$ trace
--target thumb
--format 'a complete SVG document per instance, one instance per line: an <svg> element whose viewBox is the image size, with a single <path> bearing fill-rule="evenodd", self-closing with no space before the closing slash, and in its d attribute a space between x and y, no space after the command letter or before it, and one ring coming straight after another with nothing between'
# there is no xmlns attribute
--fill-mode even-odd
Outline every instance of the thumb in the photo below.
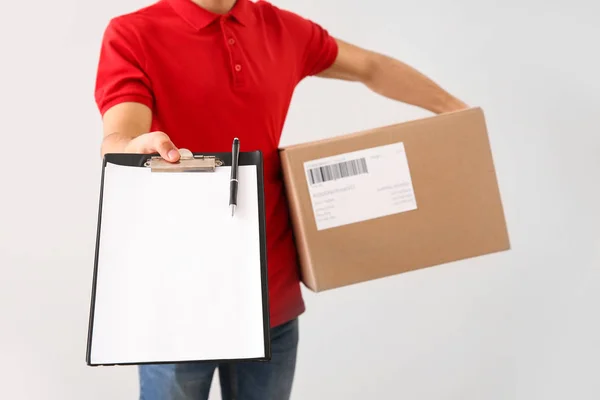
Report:
<svg viewBox="0 0 600 400"><path fill-rule="evenodd" d="M159 134L155 136L155 142L153 146L163 159L172 162L177 162L180 158L180 154L178 150L166 134Z"/></svg>
<svg viewBox="0 0 600 400"><path fill-rule="evenodd" d="M173 162L177 162L180 158L180 154L177 149L174 148L174 145L172 149L168 151L167 156L164 158L167 159L169 161Z"/></svg>

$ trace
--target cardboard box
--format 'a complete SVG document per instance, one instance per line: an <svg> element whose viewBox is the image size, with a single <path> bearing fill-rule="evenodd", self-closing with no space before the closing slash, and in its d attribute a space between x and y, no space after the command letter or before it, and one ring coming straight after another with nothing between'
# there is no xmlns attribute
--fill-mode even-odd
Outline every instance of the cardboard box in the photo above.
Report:
<svg viewBox="0 0 600 400"><path fill-rule="evenodd" d="M436 116L281 149L282 166L301 267L302 279L307 287L317 292L509 249L510 245L483 112L479 107Z"/></svg>

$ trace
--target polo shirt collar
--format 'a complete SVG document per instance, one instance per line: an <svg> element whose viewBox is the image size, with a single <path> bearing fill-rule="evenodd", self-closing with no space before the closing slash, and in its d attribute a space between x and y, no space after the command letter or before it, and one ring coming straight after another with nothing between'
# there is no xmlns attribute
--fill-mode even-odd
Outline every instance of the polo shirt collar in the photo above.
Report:
<svg viewBox="0 0 600 400"><path fill-rule="evenodd" d="M206 27L218 19L223 16L204 9L190 0L166 0L177 14L191 25L195 30L200 30ZM242 25L247 26L253 22L254 18L253 11L249 0L237 0L235 4L229 12L224 16L230 16Z"/></svg>

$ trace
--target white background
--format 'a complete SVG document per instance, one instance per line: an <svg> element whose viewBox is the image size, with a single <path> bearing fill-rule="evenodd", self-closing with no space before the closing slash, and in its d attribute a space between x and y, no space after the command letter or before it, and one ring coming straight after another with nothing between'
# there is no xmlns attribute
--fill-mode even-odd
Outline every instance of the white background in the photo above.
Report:
<svg viewBox="0 0 600 400"><path fill-rule="evenodd" d="M555 1L527 0L478 0L366 1L280 0L275 3L312 18L343 39L392 55L413 65L468 102L485 109L513 247L510 252L457 263L322 294L305 293L309 311L301 320L301 344L293 399L409 399L413 400L600 399L600 381L597 370L600 353L600 272L600 211L600 132L597 115L600 107L599 6L590 0ZM13 400L32 399L135 399L138 391L135 368L88 368L84 363L99 184L101 124L92 96L100 37L109 18L148 4L144 0L82 2L73 0L0 2L0 275L0 397ZM425 116L425 112L381 98L356 84L316 80L305 81L298 89L281 143L301 142Z"/></svg>

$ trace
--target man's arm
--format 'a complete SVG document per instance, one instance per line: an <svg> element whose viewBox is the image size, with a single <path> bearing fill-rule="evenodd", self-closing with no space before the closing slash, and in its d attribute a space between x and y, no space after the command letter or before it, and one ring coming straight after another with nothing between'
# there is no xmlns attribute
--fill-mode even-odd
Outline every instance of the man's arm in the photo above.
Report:
<svg viewBox="0 0 600 400"><path fill-rule="evenodd" d="M175 146L164 132L150 132L152 116L151 110L147 106L140 103L130 102L124 102L112 107L105 112L103 118L103 140L101 148L102 156L108 153L158 153L166 160L175 162L179 160L179 153Z"/></svg>
<svg viewBox="0 0 600 400"><path fill-rule="evenodd" d="M468 108L466 104L451 95L430 79L410 66L396 59L352 45L336 38L338 46L338 55L331 67L316 76L321 77L361 82L373 91L388 98L425 109L437 114Z"/></svg>
<svg viewBox="0 0 600 400"><path fill-rule="evenodd" d="M143 67L145 63L143 48L141 49L133 31L133 25L128 23L122 18L115 18L109 23L103 36L95 88L95 99L103 118L103 139L101 147L102 156L108 153L158 153L163 158L169 161L178 161L180 156L176 148L167 135L162 132L151 132L153 96L150 81Z"/></svg>

